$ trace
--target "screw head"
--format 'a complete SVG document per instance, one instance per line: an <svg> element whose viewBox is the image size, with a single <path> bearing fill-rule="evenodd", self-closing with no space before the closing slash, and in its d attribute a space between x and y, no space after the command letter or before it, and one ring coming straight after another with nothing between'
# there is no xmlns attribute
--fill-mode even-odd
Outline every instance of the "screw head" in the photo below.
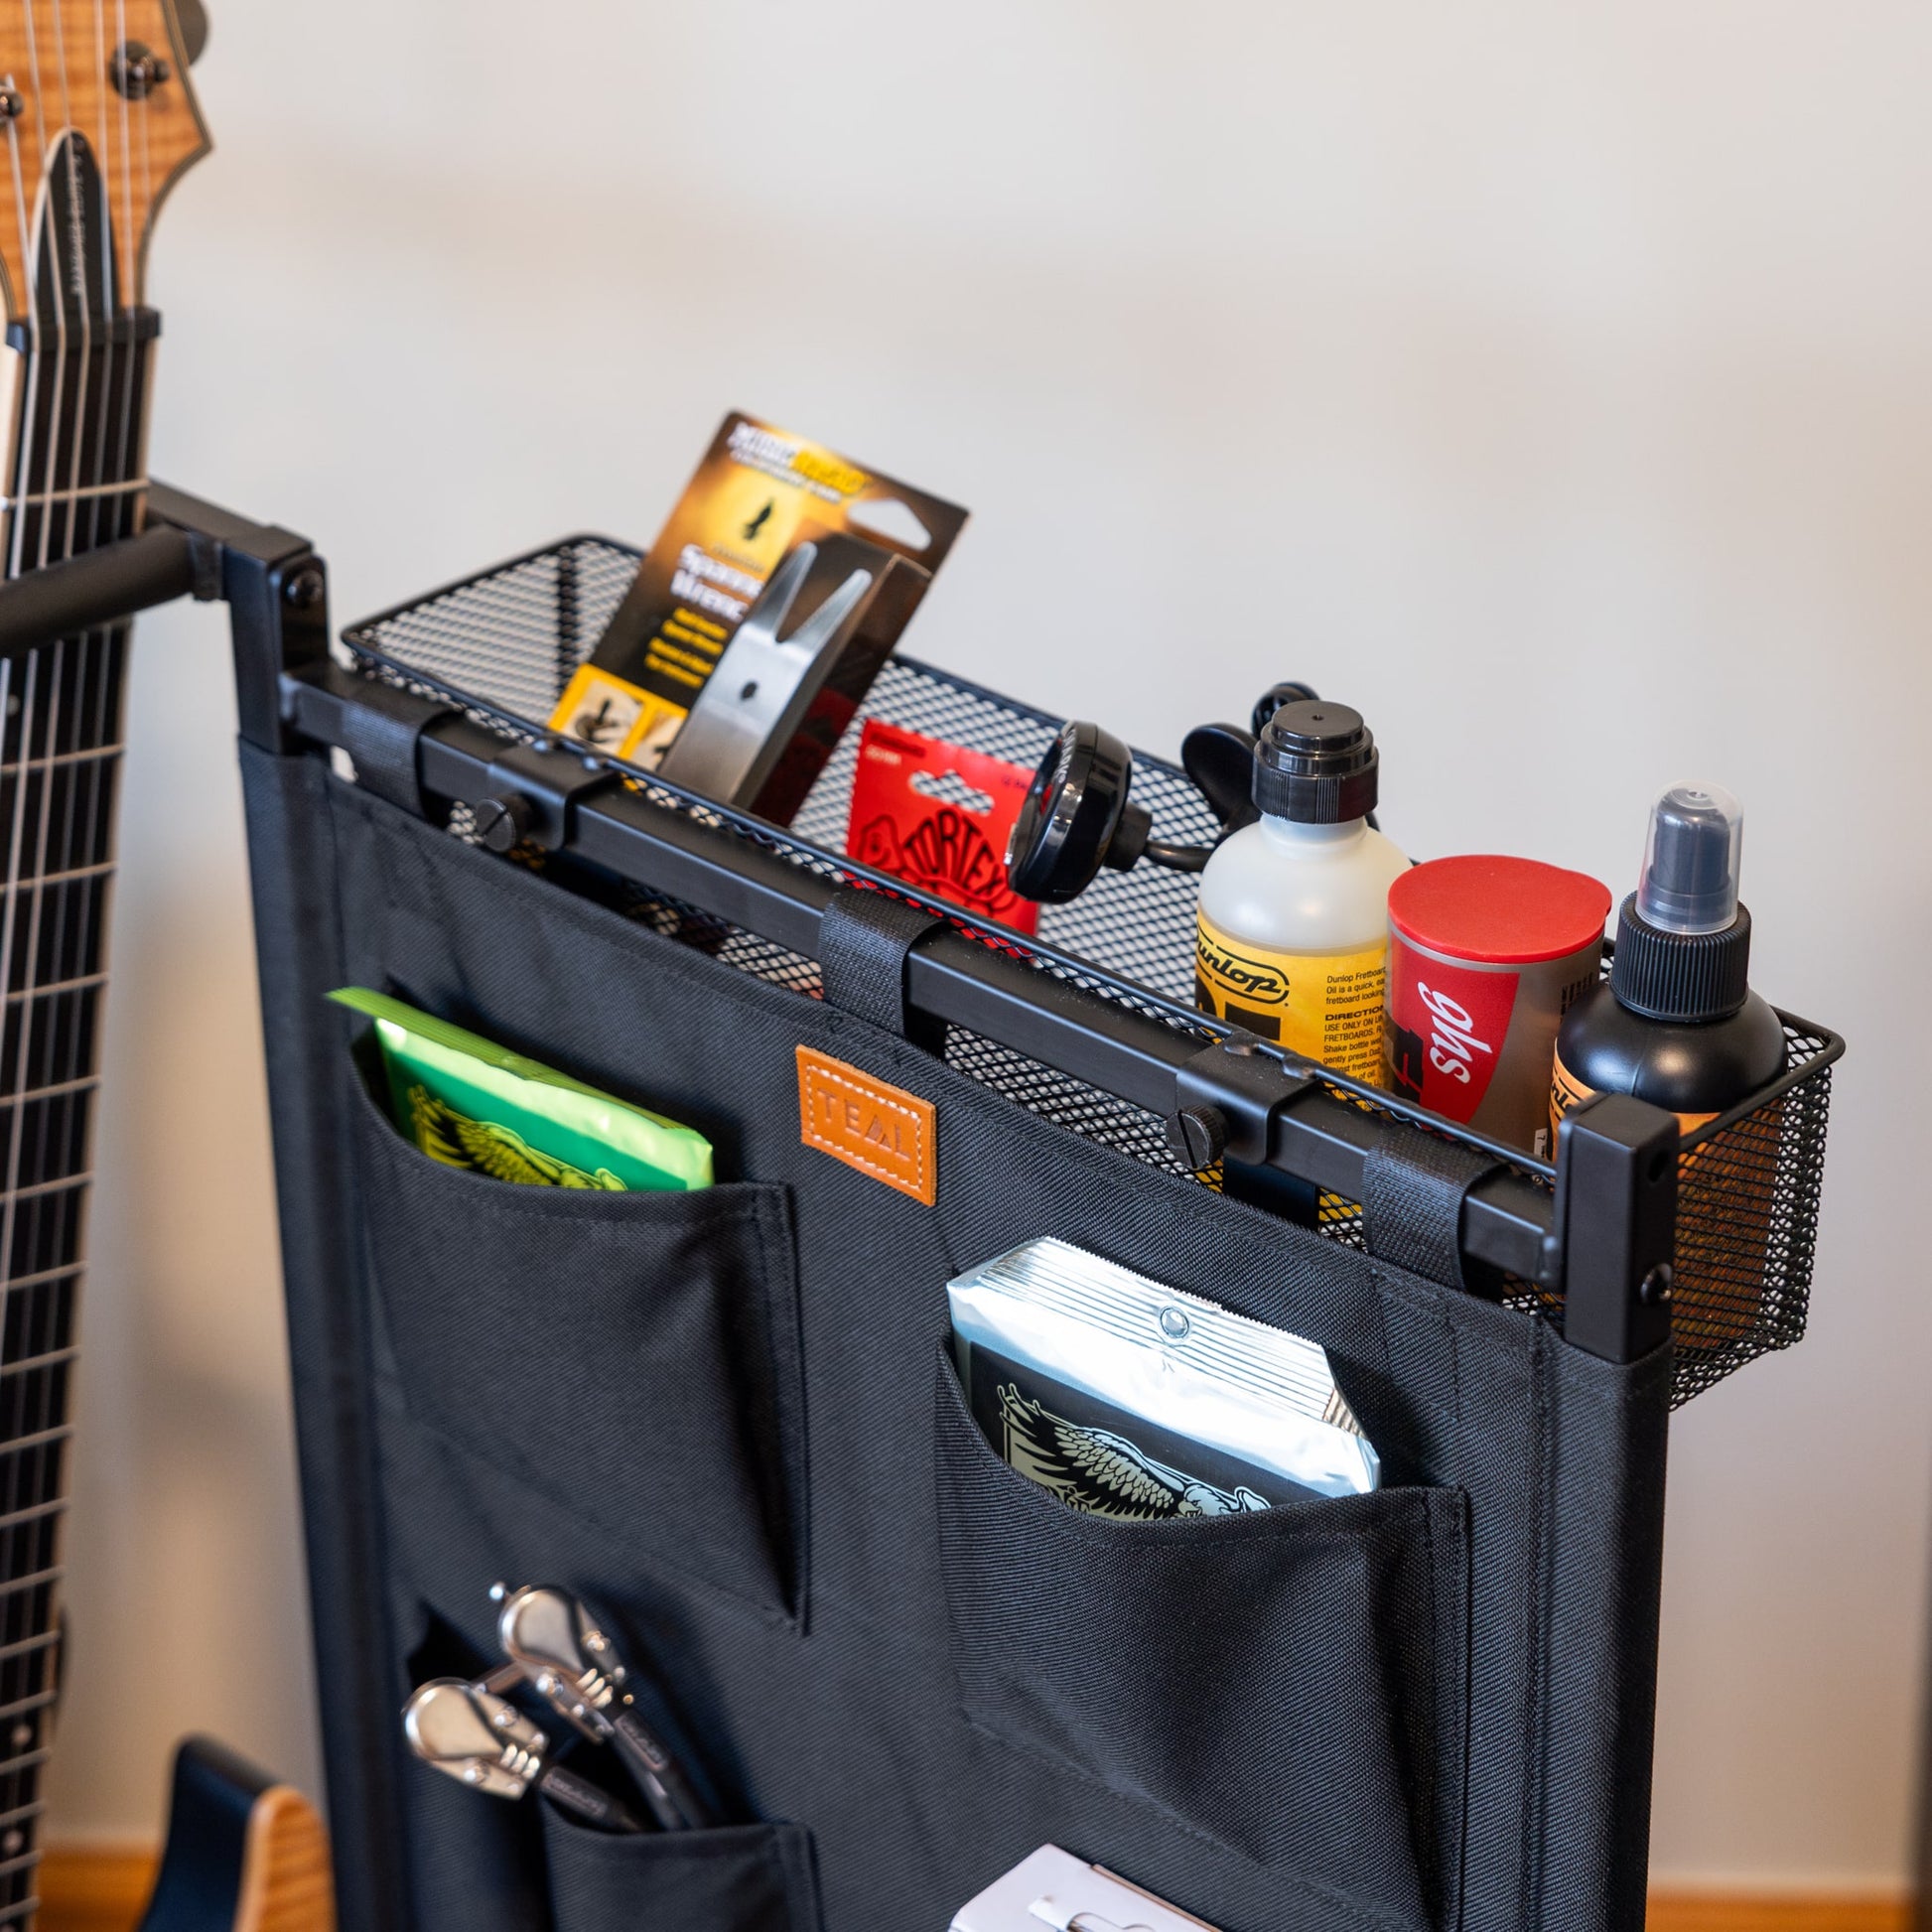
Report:
<svg viewBox="0 0 1932 1932"><path fill-rule="evenodd" d="M283 594L285 601L293 608L300 610L311 609L321 601L325 593L325 582L322 572L313 566L305 566L285 582Z"/></svg>
<svg viewBox="0 0 1932 1932"><path fill-rule="evenodd" d="M1674 1299L1674 1271L1669 1263L1661 1263L1651 1269L1639 1284L1638 1299L1646 1306L1656 1308L1669 1307Z"/></svg>
<svg viewBox="0 0 1932 1932"><path fill-rule="evenodd" d="M1166 1121L1166 1140L1171 1153L1195 1172L1210 1167L1221 1158L1227 1139L1227 1123L1219 1109L1211 1106L1182 1109Z"/></svg>
<svg viewBox="0 0 1932 1932"><path fill-rule="evenodd" d="M480 842L490 851L506 855L528 833L529 809L519 797L487 797L475 806L473 814L475 832Z"/></svg>
<svg viewBox="0 0 1932 1932"><path fill-rule="evenodd" d="M1159 1325L1164 1335L1173 1340L1184 1339L1191 1331L1191 1322L1185 1311L1176 1307L1170 1307L1162 1311L1159 1316Z"/></svg>

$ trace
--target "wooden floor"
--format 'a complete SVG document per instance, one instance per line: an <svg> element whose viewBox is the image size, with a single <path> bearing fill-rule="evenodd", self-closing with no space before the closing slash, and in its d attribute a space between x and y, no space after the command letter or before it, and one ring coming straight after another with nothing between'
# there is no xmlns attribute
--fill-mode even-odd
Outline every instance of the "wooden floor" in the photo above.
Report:
<svg viewBox="0 0 1932 1932"><path fill-rule="evenodd" d="M1774 1898L1678 1892L1653 1894L1647 1932L1912 1932L1912 1912L1904 1901ZM154 1859L147 1851L57 1850L50 1851L42 1866L40 1932L133 1932L152 1881Z"/></svg>
<svg viewBox="0 0 1932 1932"><path fill-rule="evenodd" d="M1734 1895L1670 1893L1652 1893L1647 1932L1912 1932L1913 1915L1908 1903L1899 1900L1739 1897Z"/></svg>

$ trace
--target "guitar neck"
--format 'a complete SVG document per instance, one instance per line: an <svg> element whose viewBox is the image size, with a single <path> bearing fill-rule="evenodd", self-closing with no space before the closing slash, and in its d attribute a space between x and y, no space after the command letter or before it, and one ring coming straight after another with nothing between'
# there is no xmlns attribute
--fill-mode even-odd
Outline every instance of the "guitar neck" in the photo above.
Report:
<svg viewBox="0 0 1932 1932"><path fill-rule="evenodd" d="M113 863L126 628L122 625L62 640L0 662L0 980L5 1019L0 1028L0 1927L27 1922L34 1912L41 1769L48 1751L58 1664L62 1530L68 1477L69 1420L109 889ZM3 524L7 576L81 553L139 528L152 314L125 309L80 327L69 312L9 332L17 394Z"/></svg>
<svg viewBox="0 0 1932 1932"><path fill-rule="evenodd" d="M107 905L112 860L127 625L121 624L0 658L0 1932L33 1919L41 1783L58 1676L60 1555ZM147 254L156 209L209 143L186 71L192 53L174 0L0 0L0 167L12 206L0 217L0 284L8 327L0 357L0 426L11 432L0 476L0 575L20 576L139 531L144 516L146 423L156 316L143 302Z"/></svg>

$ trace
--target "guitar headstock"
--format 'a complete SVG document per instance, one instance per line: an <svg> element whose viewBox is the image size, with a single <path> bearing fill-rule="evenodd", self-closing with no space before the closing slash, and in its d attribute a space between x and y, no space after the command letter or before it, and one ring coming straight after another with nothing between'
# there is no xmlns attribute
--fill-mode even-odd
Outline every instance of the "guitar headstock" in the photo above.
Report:
<svg viewBox="0 0 1932 1932"><path fill-rule="evenodd" d="M174 182L210 144L188 78L189 60L200 48L186 40L175 0L0 0L0 274L9 321L53 316L56 305L91 310L132 307L142 301L147 246L154 215ZM200 7L186 0L182 11L199 31Z"/></svg>

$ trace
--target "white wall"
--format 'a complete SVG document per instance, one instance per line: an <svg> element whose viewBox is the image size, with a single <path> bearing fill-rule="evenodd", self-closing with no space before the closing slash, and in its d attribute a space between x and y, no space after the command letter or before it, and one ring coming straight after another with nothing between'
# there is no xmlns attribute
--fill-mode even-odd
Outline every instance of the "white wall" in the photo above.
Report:
<svg viewBox="0 0 1932 1932"><path fill-rule="evenodd" d="M1932 1467L1932 1298L1902 1208L1924 1189L1932 811L1924 745L1932 592L1932 121L1923 107L1932 12L1901 0L1831 9L1776 0L1313 5L987 0L945 7L740 0L342 0L327 9L220 0L198 84L220 147L166 210L152 260L169 327L153 445L156 474L312 533L331 558L342 620L572 527L649 537L725 406L744 405L973 505L977 518L916 623L918 653L1172 752L1186 723L1237 714L1276 676L1301 675L1366 711L1383 744L1388 827L1418 853L1510 848L1629 882L1649 797L1675 775L1718 775L1744 795L1757 984L1847 1033L1810 1342L1701 1400L1675 1426L1655 1856L1663 1873L1886 1882L1903 1871ZM206 1724L306 1773L311 1734L226 670L218 621L192 610L143 622L135 687L70 1593L76 1640L54 1831L151 1830L170 1736Z"/></svg>

